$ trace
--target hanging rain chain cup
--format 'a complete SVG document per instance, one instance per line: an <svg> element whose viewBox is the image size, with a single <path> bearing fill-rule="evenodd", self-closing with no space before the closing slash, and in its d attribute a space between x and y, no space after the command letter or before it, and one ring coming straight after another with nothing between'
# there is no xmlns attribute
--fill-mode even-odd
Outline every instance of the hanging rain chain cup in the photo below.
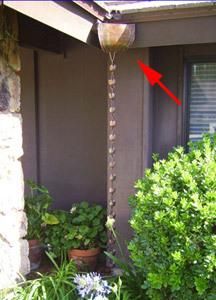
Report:
<svg viewBox="0 0 216 300"><path fill-rule="evenodd" d="M115 206L117 201L116 196L117 181L116 170L116 140L117 136L116 129L117 125L116 114L116 92L115 94L116 82L115 74L117 67L115 61L116 53L120 51L124 50L131 46L135 38L135 24L104 23L100 23L98 26L98 34L101 47L104 52L108 53L109 58L108 75L108 215L114 219L116 218ZM108 251L115 255L115 239L112 233L108 231ZM112 267L113 265L111 261L109 261L109 266Z"/></svg>

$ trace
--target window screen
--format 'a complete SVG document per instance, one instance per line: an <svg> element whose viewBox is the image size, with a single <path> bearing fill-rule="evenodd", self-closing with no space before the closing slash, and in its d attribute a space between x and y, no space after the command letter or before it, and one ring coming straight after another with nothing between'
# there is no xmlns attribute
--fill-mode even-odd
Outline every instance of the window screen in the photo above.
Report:
<svg viewBox="0 0 216 300"><path fill-rule="evenodd" d="M202 135L207 132L213 133L216 132L216 62L210 62L208 63L193 63L191 66L191 71L189 98L189 141L195 141L201 139Z"/></svg>

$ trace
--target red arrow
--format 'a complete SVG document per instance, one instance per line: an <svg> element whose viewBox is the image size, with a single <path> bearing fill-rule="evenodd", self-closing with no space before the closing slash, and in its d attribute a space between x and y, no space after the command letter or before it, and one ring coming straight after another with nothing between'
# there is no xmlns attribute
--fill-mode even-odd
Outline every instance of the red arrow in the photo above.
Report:
<svg viewBox="0 0 216 300"><path fill-rule="evenodd" d="M140 60L138 60L138 63L142 71L143 71L151 85L153 86L157 83L168 95L177 105L181 105L181 102L168 88L160 81L163 76L159 73L153 69L146 65Z"/></svg>

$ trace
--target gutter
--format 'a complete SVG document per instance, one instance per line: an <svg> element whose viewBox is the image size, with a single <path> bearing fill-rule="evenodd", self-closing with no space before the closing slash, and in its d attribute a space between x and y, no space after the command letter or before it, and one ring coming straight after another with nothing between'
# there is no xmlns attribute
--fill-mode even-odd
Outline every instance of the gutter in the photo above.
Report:
<svg viewBox="0 0 216 300"><path fill-rule="evenodd" d="M186 3L187 1L137 1L137 3L130 4L121 4L120 5L121 1L119 1L119 4L107 6L104 3L104 1L95 1L93 2L102 8L107 10L107 12L118 11L123 15L130 14L150 12L154 11L173 10L192 8L201 7L207 7L211 8L212 6L216 7L216 0L210 0L204 1L206 0L200 1L189 1ZM125 2L127 1L122 1Z"/></svg>
<svg viewBox="0 0 216 300"><path fill-rule="evenodd" d="M102 8L107 11L107 15L109 15L112 20L121 23L138 23L142 22L155 21L175 19L182 19L186 18L207 16L216 15L216 0L210 1L195 1L187 3L183 3L184 1L166 1L142 1L142 3L138 1L134 4L129 4L105 5L104 1L92 1L96 4ZM118 2L121 3L121 1Z"/></svg>

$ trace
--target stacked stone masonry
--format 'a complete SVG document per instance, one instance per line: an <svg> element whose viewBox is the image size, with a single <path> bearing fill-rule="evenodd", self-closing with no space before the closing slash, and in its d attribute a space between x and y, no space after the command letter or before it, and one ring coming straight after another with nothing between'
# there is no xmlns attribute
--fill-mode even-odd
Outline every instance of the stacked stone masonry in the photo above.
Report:
<svg viewBox="0 0 216 300"><path fill-rule="evenodd" d="M22 118L19 112L20 108L20 78L0 57L0 289L10 286L20 279L20 274L28 274L30 267L28 256L28 243L24 238L27 231L27 220L24 211L24 184L22 167L20 159L23 155L22 144Z"/></svg>

